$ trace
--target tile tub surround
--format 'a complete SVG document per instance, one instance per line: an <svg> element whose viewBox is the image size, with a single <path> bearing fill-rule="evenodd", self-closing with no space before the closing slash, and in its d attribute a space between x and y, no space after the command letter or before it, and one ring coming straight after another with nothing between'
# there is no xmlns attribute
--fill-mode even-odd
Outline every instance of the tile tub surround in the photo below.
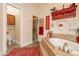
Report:
<svg viewBox="0 0 79 59"><path fill-rule="evenodd" d="M75 42L76 42L76 39L77 35L67 34L53 34L53 38L59 38L69 40Z"/></svg>

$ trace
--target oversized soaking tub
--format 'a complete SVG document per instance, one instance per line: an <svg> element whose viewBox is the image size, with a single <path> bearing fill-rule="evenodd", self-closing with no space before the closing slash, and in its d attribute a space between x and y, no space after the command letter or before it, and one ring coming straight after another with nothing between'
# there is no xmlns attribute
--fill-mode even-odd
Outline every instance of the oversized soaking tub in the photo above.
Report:
<svg viewBox="0 0 79 59"><path fill-rule="evenodd" d="M65 51L63 52L67 52L68 51L70 55L77 56L79 56L79 44L71 41L59 38L49 38L51 39L46 40L50 42L50 44L51 44L56 48L57 48L61 50L63 50L63 46ZM65 46L65 42L67 45L68 46Z"/></svg>

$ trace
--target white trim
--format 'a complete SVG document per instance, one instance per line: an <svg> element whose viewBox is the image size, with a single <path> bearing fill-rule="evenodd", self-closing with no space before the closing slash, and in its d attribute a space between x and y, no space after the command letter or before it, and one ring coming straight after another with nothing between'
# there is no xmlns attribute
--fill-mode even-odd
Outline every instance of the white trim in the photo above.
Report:
<svg viewBox="0 0 79 59"><path fill-rule="evenodd" d="M21 25L20 29L21 31L20 40L20 46L21 48L21 43L23 39L23 8L21 8L21 20L20 23L21 21L20 27Z"/></svg>
<svg viewBox="0 0 79 59"><path fill-rule="evenodd" d="M11 6L20 10L21 10L23 9L15 4L10 3L6 3L6 4Z"/></svg>
<svg viewBox="0 0 79 59"><path fill-rule="evenodd" d="M7 4L3 3L3 54L5 54L7 50L7 46L6 45L7 42L6 37L7 27L6 23L7 25L7 19L6 21L7 17L6 13L7 9L6 11L6 5Z"/></svg>
<svg viewBox="0 0 79 59"><path fill-rule="evenodd" d="M7 41L7 34L6 36L7 28L7 14L6 16L7 12L7 4L5 3L3 3L3 48L2 55L6 53L7 49L6 43ZM20 30L21 33L20 38L20 42L16 42L19 44L20 44L20 48L21 47L21 43L23 36L22 37L23 25L22 26L23 18L23 9L22 8L17 6L13 4L9 4L15 6L21 10L21 21L20 19L21 25L20 23L21 28L20 26L21 32Z"/></svg>
<svg viewBox="0 0 79 59"><path fill-rule="evenodd" d="M22 34L23 35L22 31L23 33L23 23L22 25L23 21L23 8L20 7L15 4L9 3L7 3L7 4L19 9L21 11L21 15L20 24L21 22L20 27L20 33L21 31L20 36L20 42L15 41L17 42L15 43L18 43L20 46L21 48L21 42L23 38Z"/></svg>
<svg viewBox="0 0 79 59"><path fill-rule="evenodd" d="M20 45L20 42L17 40L14 41L14 42L19 45Z"/></svg>

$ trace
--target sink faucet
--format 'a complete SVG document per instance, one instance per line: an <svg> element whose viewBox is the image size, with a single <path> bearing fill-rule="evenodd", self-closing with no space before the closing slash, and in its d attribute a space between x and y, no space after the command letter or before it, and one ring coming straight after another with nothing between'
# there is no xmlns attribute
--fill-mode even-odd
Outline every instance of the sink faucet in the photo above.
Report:
<svg viewBox="0 0 79 59"><path fill-rule="evenodd" d="M66 43L64 43L63 47L63 51L65 51L65 47L69 45Z"/></svg>

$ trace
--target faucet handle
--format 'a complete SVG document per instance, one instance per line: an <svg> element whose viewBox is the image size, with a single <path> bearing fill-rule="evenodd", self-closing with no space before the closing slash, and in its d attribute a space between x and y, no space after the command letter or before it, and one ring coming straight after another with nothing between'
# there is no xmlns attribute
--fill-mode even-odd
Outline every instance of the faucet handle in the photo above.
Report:
<svg viewBox="0 0 79 59"><path fill-rule="evenodd" d="M71 54L69 53L73 52L71 50L67 50L67 53Z"/></svg>
<svg viewBox="0 0 79 59"><path fill-rule="evenodd" d="M70 50L65 51L70 54Z"/></svg>

